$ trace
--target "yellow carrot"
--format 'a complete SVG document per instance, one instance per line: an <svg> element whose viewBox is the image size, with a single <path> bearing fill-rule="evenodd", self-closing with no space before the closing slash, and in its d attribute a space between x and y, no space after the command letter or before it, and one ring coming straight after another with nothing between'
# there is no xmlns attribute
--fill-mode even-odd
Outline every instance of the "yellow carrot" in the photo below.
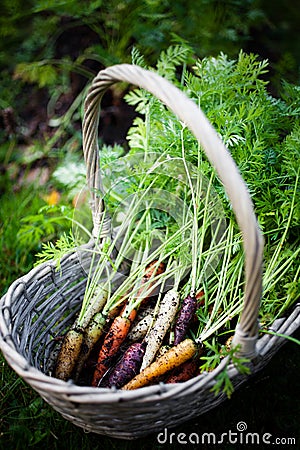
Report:
<svg viewBox="0 0 300 450"><path fill-rule="evenodd" d="M65 381L67 381L71 376L79 356L83 340L83 333L82 329L73 328L69 330L65 336L57 359L54 374L55 377Z"/></svg>
<svg viewBox="0 0 300 450"><path fill-rule="evenodd" d="M128 390L133 390L144 386L149 384L154 381L159 377L163 375L193 357L196 353L198 349L197 344L191 339L186 339L174 347L173 347L157 359L151 364L143 370L121 389Z"/></svg>

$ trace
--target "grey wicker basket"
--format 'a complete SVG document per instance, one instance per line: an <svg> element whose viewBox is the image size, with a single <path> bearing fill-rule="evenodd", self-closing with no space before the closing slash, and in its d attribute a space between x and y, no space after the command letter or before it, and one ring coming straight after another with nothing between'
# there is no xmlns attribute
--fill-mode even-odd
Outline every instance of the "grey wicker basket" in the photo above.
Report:
<svg viewBox="0 0 300 450"><path fill-rule="evenodd" d="M126 391L104 388L84 387L59 380L47 375L53 351L57 343L56 337L61 335L66 326L73 322L75 314L79 310L87 279L85 264L89 264L89 253L77 251L64 257L59 271L54 261L42 264L14 282L0 302L0 347L10 366L47 402L66 419L88 431L117 438L132 439L183 423L215 407L227 398L223 393L216 395L211 391L217 376L227 363L226 359L212 372L202 374L184 383L169 385L161 383L132 391ZM92 200L91 204L94 226L94 236L98 235L103 210L102 199L95 193L102 187L99 172L99 152L97 142L100 103L105 90L116 82L123 81L146 89L168 106L190 129L199 141L219 176L230 200L243 238L245 257L245 288L243 310L234 337L234 344L240 344L240 355L250 358L251 376L263 368L284 342L283 338L266 334L259 339L258 316L261 294L263 241L257 223L248 191L230 155L202 111L176 87L154 73L135 66L123 64L110 67L100 72L93 81L85 102L85 113L83 127L83 147L87 170L87 178ZM273 331L290 335L297 329L300 323L300 305L297 305L288 317L276 320L272 327ZM239 373L230 363L227 370L235 388L247 381L248 377ZM111 225L107 222L100 232L108 233Z"/></svg>

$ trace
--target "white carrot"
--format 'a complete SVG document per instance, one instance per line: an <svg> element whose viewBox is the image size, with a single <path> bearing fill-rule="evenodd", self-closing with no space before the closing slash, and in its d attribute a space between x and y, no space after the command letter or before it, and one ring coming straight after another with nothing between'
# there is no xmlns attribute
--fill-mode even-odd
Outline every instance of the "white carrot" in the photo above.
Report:
<svg viewBox="0 0 300 450"><path fill-rule="evenodd" d="M153 320L153 313L148 313L147 315L143 317L133 326L128 335L128 340L134 342L141 340L146 336L147 332L150 327Z"/></svg>
<svg viewBox="0 0 300 450"><path fill-rule="evenodd" d="M108 291L102 284L100 284L94 289L92 297L89 301L89 306L86 311L84 315L80 324L83 329L85 329L88 325L94 316L102 310L108 299L109 292Z"/></svg>
<svg viewBox="0 0 300 450"><path fill-rule="evenodd" d="M171 288L164 296L160 304L158 314L153 326L150 330L145 339L147 345L143 359L141 370L148 366L154 359L156 354L161 346L164 338L172 323L175 317L179 304L179 294L177 290Z"/></svg>

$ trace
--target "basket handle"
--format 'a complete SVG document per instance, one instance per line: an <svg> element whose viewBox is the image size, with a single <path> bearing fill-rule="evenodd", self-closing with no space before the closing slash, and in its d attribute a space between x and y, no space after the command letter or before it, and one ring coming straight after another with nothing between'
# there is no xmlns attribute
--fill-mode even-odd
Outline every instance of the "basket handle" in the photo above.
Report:
<svg viewBox="0 0 300 450"><path fill-rule="evenodd" d="M93 81L86 98L84 107L85 111L83 123L83 149L87 170L87 179L91 195L91 206L95 233L99 232L99 224L104 213L102 198L96 193L101 191L101 178L99 168L98 130L101 99L105 91L116 82L126 82L144 89L148 91L160 100L183 122L188 126L201 145L223 184L232 206L239 228L242 233L245 258L245 287L242 313L233 338L233 345L240 344L239 355L251 358L255 357L256 353L255 347L258 336L258 315L262 290L262 276L263 238L256 219L251 198L247 188L232 157L207 118L200 108L179 89L168 81L157 74L134 65L126 64L120 64L105 69L99 72ZM102 236L110 232L109 218L106 218L101 227Z"/></svg>

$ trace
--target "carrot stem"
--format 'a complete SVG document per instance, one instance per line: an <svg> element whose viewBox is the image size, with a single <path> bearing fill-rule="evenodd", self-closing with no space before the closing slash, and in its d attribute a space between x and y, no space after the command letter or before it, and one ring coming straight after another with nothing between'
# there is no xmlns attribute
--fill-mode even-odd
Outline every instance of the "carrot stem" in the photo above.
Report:
<svg viewBox="0 0 300 450"><path fill-rule="evenodd" d="M76 367L74 379L77 381L80 374L94 347L102 335L105 327L106 319L101 312L100 313L96 313L85 330L83 334L83 340Z"/></svg>

